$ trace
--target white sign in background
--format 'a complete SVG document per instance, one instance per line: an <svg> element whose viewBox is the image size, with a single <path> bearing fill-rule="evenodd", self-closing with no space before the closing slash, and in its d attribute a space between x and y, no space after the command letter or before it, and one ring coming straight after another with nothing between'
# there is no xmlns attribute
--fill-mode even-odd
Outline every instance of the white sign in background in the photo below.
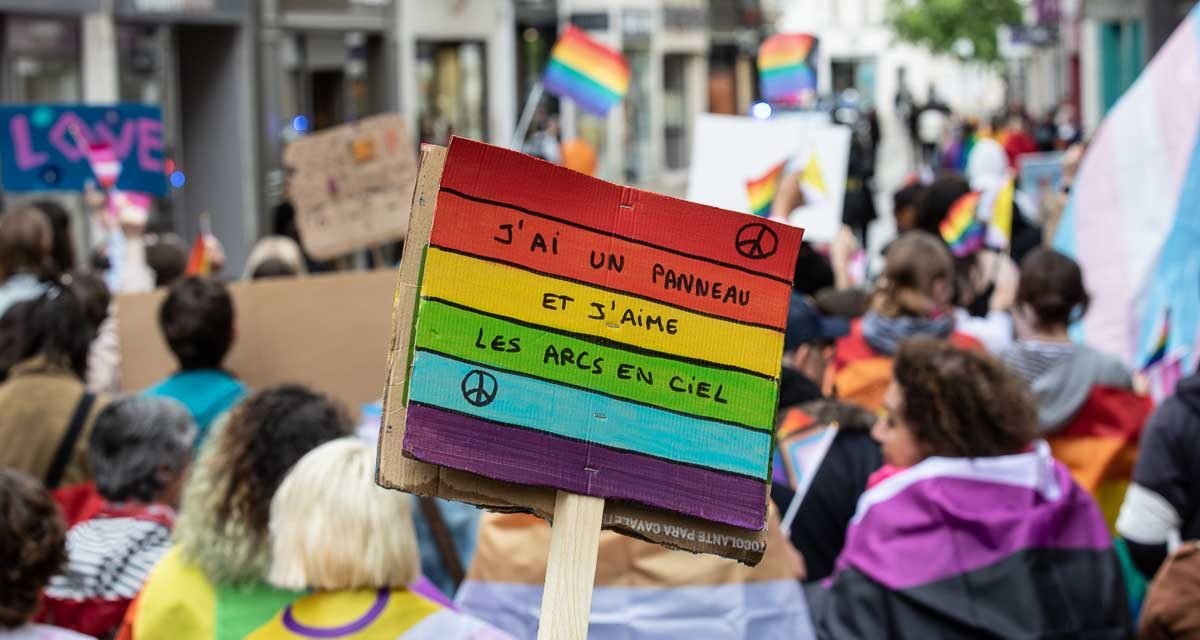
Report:
<svg viewBox="0 0 1200 640"><path fill-rule="evenodd" d="M762 176L772 167L785 160L789 161L789 171L801 171L815 153L827 191L826 197L815 203L799 207L791 213L789 223L805 228L804 240L816 243L831 242L841 225L851 131L848 127L832 124L821 114L787 114L766 119L714 114L701 114L697 117L690 167L687 200L736 211L751 212L746 183Z"/></svg>

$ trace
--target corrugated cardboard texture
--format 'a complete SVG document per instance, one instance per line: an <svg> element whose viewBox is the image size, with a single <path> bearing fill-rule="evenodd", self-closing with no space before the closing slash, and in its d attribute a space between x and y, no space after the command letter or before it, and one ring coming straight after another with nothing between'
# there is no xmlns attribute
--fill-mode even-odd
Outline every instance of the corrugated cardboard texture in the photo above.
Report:
<svg viewBox="0 0 1200 640"><path fill-rule="evenodd" d="M379 400L379 383L385 371L385 357L380 351L388 346L390 303L396 277L392 271L374 271L262 280L229 285L235 308L235 340L225 366L254 389L285 382L300 382L336 397L355 410L358 404ZM154 384L178 368L163 339L158 322L158 309L166 291L161 290L149 293L118 296L117 302L123 390L134 393Z"/></svg>
<svg viewBox="0 0 1200 640"><path fill-rule="evenodd" d="M400 281L396 290L392 347L388 356L388 383L384 403L384 416L379 445L378 482L383 486L423 495L453 499L500 511L533 513L545 518L552 518L555 499L555 489L498 482L479 475L424 463L405 457L402 448L407 410L404 404L410 360L413 325L424 251L427 246L447 151L439 147L425 147L422 151L405 252L400 268ZM748 530L613 500L606 501L604 527L669 547L695 552L716 554L753 565L760 560L765 549L765 532Z"/></svg>
<svg viewBox="0 0 1200 640"><path fill-rule="evenodd" d="M296 209L297 221L305 249L319 260L333 258L362 247L375 246L404 239L416 167L411 144L402 115L382 114L308 135L288 145L283 154L283 163L294 172L289 181L290 195Z"/></svg>

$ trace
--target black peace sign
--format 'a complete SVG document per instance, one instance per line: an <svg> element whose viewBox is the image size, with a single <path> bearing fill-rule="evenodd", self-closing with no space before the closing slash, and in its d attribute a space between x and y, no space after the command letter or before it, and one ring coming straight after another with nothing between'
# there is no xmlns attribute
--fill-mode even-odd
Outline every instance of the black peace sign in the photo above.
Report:
<svg viewBox="0 0 1200 640"><path fill-rule="evenodd" d="M752 223L743 226L737 233L735 247L739 254L747 258L757 260L772 256L777 251L778 238L776 233L764 224L758 223Z"/></svg>
<svg viewBox="0 0 1200 640"><path fill-rule="evenodd" d="M470 404L476 407L485 407L495 399L498 387L497 379L492 375L484 371L476 369L467 373L462 380L460 386L464 399Z"/></svg>

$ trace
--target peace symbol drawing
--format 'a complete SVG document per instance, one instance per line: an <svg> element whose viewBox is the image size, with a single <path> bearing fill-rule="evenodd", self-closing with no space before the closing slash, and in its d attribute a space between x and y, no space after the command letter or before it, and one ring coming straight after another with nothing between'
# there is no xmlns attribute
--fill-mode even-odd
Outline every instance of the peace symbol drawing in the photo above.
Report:
<svg viewBox="0 0 1200 640"><path fill-rule="evenodd" d="M768 258L776 252L778 244L778 238L775 232L764 224L758 223L752 223L743 226L738 232L736 236L735 246L738 253L744 257L755 260Z"/></svg>
<svg viewBox="0 0 1200 640"><path fill-rule="evenodd" d="M498 388L497 379L492 375L478 368L467 373L462 380L460 386L463 397L470 405L477 407L483 407L489 405L495 398Z"/></svg>

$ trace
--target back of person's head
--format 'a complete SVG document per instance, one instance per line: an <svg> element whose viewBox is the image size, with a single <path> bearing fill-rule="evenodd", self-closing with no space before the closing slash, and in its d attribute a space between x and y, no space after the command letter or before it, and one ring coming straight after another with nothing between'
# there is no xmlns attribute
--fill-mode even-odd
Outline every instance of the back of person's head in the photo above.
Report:
<svg viewBox="0 0 1200 640"><path fill-rule="evenodd" d="M901 345L894 362L894 379L902 398L901 417L907 422L925 456L982 457L1018 453L1025 449L1035 436L1037 420L1034 402L1025 385L1000 362L981 351L956 348L945 341L924 337L910 339Z"/></svg>
<svg viewBox="0 0 1200 640"><path fill-rule="evenodd" d="M302 252L296 241L284 236L267 236L257 241L248 258L245 273L246 279L256 279L269 277L292 276L306 274L306 268Z"/></svg>
<svg viewBox="0 0 1200 640"><path fill-rule="evenodd" d="M0 317L0 382L6 380L13 365L21 361L24 347L25 327L29 312L33 305L34 300L24 300L9 307Z"/></svg>
<svg viewBox="0 0 1200 640"><path fill-rule="evenodd" d="M883 316L892 317L908 316L913 317L928 317L941 310L948 304L955 274L955 263L944 242L931 234L921 231L909 231L894 241L887 250L884 273L878 281L871 308Z"/></svg>
<svg viewBox="0 0 1200 640"><path fill-rule="evenodd" d="M259 391L237 405L216 439L211 458L214 472L228 479L215 513L217 520L239 522L254 545L265 542L270 518L271 498L289 470L301 457L321 444L353 433L354 423L340 403L297 384L284 384Z"/></svg>
<svg viewBox="0 0 1200 640"><path fill-rule="evenodd" d="M893 211L896 219L897 231L903 233L912 229L917 225L917 218L918 204L921 200L925 189L919 180L913 180L893 193Z"/></svg>
<svg viewBox="0 0 1200 640"><path fill-rule="evenodd" d="M227 288L218 279L203 277L188 277L174 284L170 289L159 310L159 322L166 341L183 370L219 369L232 344L234 333L234 311L232 299Z"/></svg>
<svg viewBox="0 0 1200 640"><path fill-rule="evenodd" d="M115 502L162 502L174 505L182 476L189 463L197 428L188 410L176 400L162 397L128 396L113 401L99 413L89 437L88 448L89 461L99 493L107 500Z"/></svg>
<svg viewBox="0 0 1200 640"><path fill-rule="evenodd" d="M1074 260L1052 249L1039 248L1034 250L1022 260L1017 296L1018 305L1032 314L1032 319L1036 328L1045 329L1064 328L1084 314L1091 300L1084 286L1081 269Z"/></svg>
<svg viewBox="0 0 1200 640"><path fill-rule="evenodd" d="M145 249L146 260L147 264L155 274L155 287L169 287L176 283L185 274L187 263L187 250L176 234L164 234L156 237L153 242L147 242Z"/></svg>
<svg viewBox="0 0 1200 640"><path fill-rule="evenodd" d="M68 369L82 380L86 374L88 353L96 328L88 318L76 292L71 287L54 284L40 296L8 311L20 315L9 320L21 330L11 351L15 363L37 357L43 358L50 364Z"/></svg>
<svg viewBox="0 0 1200 640"><path fill-rule="evenodd" d="M71 231L71 217L69 211L61 204L54 200L45 199L34 201L31 206L42 212L50 224L52 237L51 243L50 258L56 272L61 274L73 271L76 267L76 258L73 239Z"/></svg>
<svg viewBox="0 0 1200 640"><path fill-rule="evenodd" d="M50 257L53 240L53 234L50 223L43 212L33 207L26 207L17 210L0 214L0 281L17 274L25 273L43 276L52 268Z"/></svg>
<svg viewBox="0 0 1200 640"><path fill-rule="evenodd" d="M94 331L98 331L100 326L108 317L111 295L107 286L102 278L90 272L77 271L64 276L64 280L76 295L87 319Z"/></svg>
<svg viewBox="0 0 1200 640"><path fill-rule="evenodd" d="M970 192L970 186L965 178L955 172L941 172L935 179L923 192L918 203L915 229L927 232L940 238L940 226L954 203L962 196Z"/></svg>
<svg viewBox="0 0 1200 640"><path fill-rule="evenodd" d="M16 470L0 469L0 557L4 566L0 573L0 630L18 628L27 623L37 610L41 591L66 563L65 526L61 515L50 495L38 480Z"/></svg>
<svg viewBox="0 0 1200 640"><path fill-rule="evenodd" d="M802 242L800 246L794 272L793 289L798 292L810 296L815 296L818 291L834 286L835 279L831 264L828 258L817 251L808 242Z"/></svg>
<svg viewBox="0 0 1200 640"><path fill-rule="evenodd" d="M339 590L401 588L415 581L420 569L416 536L410 511L411 495L378 487L374 480L375 456L374 448L354 438L342 438L324 444L305 455L287 475L271 503L271 528L273 557L269 580L277 586L293 589Z"/></svg>

